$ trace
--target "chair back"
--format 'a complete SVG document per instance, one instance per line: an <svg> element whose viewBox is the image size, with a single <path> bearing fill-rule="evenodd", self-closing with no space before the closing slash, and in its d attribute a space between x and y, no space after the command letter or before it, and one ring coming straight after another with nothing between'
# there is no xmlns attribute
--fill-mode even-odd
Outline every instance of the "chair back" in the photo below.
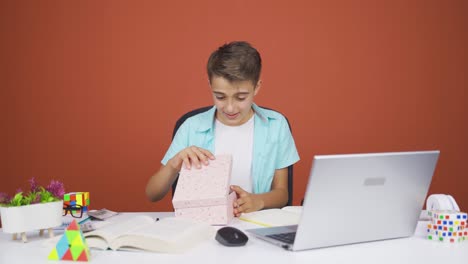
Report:
<svg viewBox="0 0 468 264"><path fill-rule="evenodd" d="M177 121L174 128L173 132L172 139L174 138L179 128L185 121L187 119L193 116L207 111L211 109L214 106L207 106L199 108L190 111L181 116ZM288 201L287 206L291 206L292 205L293 195L293 165L289 165L287 169L288 169ZM178 181L178 176L172 185L172 196L174 195L175 191ZM285 117L288 124L289 128L292 132L291 126L287 117ZM263 108L274 111L278 112L278 111L265 107L261 107Z"/></svg>

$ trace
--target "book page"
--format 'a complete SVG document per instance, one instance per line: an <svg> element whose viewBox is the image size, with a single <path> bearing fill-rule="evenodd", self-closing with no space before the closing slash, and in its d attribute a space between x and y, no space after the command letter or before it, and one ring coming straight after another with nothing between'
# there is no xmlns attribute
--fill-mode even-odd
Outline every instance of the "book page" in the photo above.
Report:
<svg viewBox="0 0 468 264"><path fill-rule="evenodd" d="M300 213L293 212L286 210L275 208L273 209L267 209L249 213L244 213L239 217L239 221L240 220L252 223L260 226L271 227L275 226L298 225L300 218Z"/></svg>
<svg viewBox="0 0 468 264"><path fill-rule="evenodd" d="M140 228L142 226L150 224L155 222L153 218L144 215L140 215L124 220L120 222L116 221L109 224L97 230L83 234L89 244L87 246L96 248L103 249L107 248L108 246L104 247L105 244L109 244L111 241L124 234L132 231L132 230Z"/></svg>
<svg viewBox="0 0 468 264"><path fill-rule="evenodd" d="M106 240L101 237L96 236L92 236L92 237L85 238L87 244L89 248L93 248L103 250L105 250L109 248L109 246Z"/></svg>
<svg viewBox="0 0 468 264"><path fill-rule="evenodd" d="M302 212L303 206L287 206L282 208L281 209L283 210L299 214L299 216Z"/></svg>
<svg viewBox="0 0 468 264"><path fill-rule="evenodd" d="M205 223L198 222L188 219L171 217L169 218L164 218L159 221L144 225L130 231L111 242L110 245L112 249L138 249L159 252L181 252L209 238L213 238L215 233L213 227Z"/></svg>

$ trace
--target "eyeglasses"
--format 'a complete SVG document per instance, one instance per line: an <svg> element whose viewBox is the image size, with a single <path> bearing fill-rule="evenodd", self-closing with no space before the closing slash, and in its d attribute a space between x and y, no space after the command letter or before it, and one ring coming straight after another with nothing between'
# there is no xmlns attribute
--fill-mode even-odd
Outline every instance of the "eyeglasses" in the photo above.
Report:
<svg viewBox="0 0 468 264"><path fill-rule="evenodd" d="M77 218L81 218L83 214L82 206L80 205L67 205L63 207L63 216L67 215L69 211L71 216Z"/></svg>

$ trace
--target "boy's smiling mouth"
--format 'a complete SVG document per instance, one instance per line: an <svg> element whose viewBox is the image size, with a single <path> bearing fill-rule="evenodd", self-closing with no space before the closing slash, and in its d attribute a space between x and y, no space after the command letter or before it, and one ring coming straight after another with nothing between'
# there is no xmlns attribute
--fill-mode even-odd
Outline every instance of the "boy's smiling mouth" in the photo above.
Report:
<svg viewBox="0 0 468 264"><path fill-rule="evenodd" d="M240 114L239 113L233 114L229 114L224 112L225 116L229 119L233 119L238 118L236 117Z"/></svg>

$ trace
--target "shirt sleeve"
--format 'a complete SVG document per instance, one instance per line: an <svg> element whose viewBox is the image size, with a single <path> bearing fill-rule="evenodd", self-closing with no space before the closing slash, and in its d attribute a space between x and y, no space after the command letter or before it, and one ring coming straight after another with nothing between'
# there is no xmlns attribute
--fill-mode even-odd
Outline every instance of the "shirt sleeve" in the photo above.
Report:
<svg viewBox="0 0 468 264"><path fill-rule="evenodd" d="M300 160L295 144L292 134L287 121L284 115L281 119L280 126L279 143L278 152L276 156L277 157L276 164L276 169L281 169L289 166L295 163Z"/></svg>
<svg viewBox="0 0 468 264"><path fill-rule="evenodd" d="M170 146L161 162L165 166L169 160L182 150L188 147L189 126L188 122L184 122L179 128L176 133L174 137Z"/></svg>

